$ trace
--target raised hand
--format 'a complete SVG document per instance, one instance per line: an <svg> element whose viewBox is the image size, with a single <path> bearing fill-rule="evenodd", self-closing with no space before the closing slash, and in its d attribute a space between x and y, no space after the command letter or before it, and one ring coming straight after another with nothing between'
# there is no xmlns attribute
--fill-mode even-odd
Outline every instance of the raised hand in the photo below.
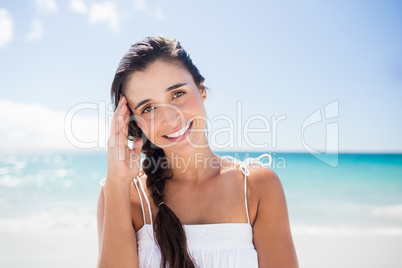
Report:
<svg viewBox="0 0 402 268"><path fill-rule="evenodd" d="M120 100L112 120L110 135L108 142L107 169L107 180L115 180L124 182L126 181L130 181L139 174L140 166L140 154L142 146L142 138L135 138L133 142L133 149L130 149L128 145L128 124L130 120L130 112L127 106L127 100L125 96L120 95Z"/></svg>

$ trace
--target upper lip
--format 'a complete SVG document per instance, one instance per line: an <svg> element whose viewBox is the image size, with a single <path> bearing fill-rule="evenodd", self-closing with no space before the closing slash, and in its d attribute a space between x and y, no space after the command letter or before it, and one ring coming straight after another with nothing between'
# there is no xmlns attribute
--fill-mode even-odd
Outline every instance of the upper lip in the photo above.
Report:
<svg viewBox="0 0 402 268"><path fill-rule="evenodd" d="M187 122L184 126L178 128L170 133L163 136L167 136L177 132L182 129L185 128L190 125L191 121Z"/></svg>

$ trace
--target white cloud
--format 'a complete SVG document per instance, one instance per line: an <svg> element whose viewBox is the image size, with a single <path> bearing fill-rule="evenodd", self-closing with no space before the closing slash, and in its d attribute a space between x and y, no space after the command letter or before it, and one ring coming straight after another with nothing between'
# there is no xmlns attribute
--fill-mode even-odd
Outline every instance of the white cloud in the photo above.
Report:
<svg viewBox="0 0 402 268"><path fill-rule="evenodd" d="M91 7L89 13L89 22L92 24L102 23L106 23L111 30L115 31L119 31L119 24L120 22L119 17L119 13L116 6L114 2L106 2L102 3L95 3L91 4Z"/></svg>
<svg viewBox="0 0 402 268"><path fill-rule="evenodd" d="M134 3L134 9L142 11L146 10L147 8L146 0L135 0Z"/></svg>
<svg viewBox="0 0 402 268"><path fill-rule="evenodd" d="M10 13L4 8L0 8L0 48L2 48L6 47L8 43L12 41L14 37L13 32L13 22Z"/></svg>
<svg viewBox="0 0 402 268"><path fill-rule="evenodd" d="M25 104L2 100L0 100L0 145L1 151L44 150L65 150L81 148L86 149L90 148L105 149L107 142L108 130L105 118L98 118L97 111L93 111L94 116L88 116L80 115L85 108L86 103L77 110L72 109L68 112L56 111L45 107L39 104ZM93 106L98 104L88 104Z"/></svg>
<svg viewBox="0 0 402 268"><path fill-rule="evenodd" d="M159 6L155 8L154 13L154 17L158 20L162 21L166 19L166 17L164 13L160 7Z"/></svg>
<svg viewBox="0 0 402 268"><path fill-rule="evenodd" d="M27 40L32 42L33 41L41 39L43 36L44 30L42 22L39 19L35 18L33 20L32 18L31 25L32 29L30 33L28 34L27 39Z"/></svg>
<svg viewBox="0 0 402 268"><path fill-rule="evenodd" d="M35 5L37 9L38 12L42 14L46 14L57 13L58 9L58 6L55 0L35 0Z"/></svg>
<svg viewBox="0 0 402 268"><path fill-rule="evenodd" d="M71 11L83 14L87 13L88 9L87 5L86 4L83 0L70 0L69 4L69 8Z"/></svg>

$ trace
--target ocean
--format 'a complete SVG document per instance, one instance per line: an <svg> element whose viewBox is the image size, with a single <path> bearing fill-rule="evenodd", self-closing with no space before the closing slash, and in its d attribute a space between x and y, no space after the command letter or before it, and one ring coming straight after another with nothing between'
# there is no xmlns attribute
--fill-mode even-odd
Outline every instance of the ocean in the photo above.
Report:
<svg viewBox="0 0 402 268"><path fill-rule="evenodd" d="M402 235L402 154L338 154L338 165L333 167L306 153L270 153L272 157L271 167L278 175L281 180L286 196L292 230L293 234L324 235L343 235L347 236L366 235ZM0 232L10 232L44 230L81 230L96 229L96 207L100 186L99 182L106 175L107 159L106 152L88 153L64 152L52 153L0 154ZM263 153L229 152L217 152L220 156L227 155L243 160L248 157L257 157Z"/></svg>

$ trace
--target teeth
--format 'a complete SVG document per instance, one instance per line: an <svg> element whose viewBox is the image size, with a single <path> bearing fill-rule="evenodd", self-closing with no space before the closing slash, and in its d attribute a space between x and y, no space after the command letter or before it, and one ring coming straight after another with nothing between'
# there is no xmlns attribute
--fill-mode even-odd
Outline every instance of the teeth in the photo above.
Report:
<svg viewBox="0 0 402 268"><path fill-rule="evenodd" d="M188 129L190 125L190 123L188 123L187 126L184 127L178 131L174 133L167 135L165 135L169 138L175 138L180 136L184 134Z"/></svg>

